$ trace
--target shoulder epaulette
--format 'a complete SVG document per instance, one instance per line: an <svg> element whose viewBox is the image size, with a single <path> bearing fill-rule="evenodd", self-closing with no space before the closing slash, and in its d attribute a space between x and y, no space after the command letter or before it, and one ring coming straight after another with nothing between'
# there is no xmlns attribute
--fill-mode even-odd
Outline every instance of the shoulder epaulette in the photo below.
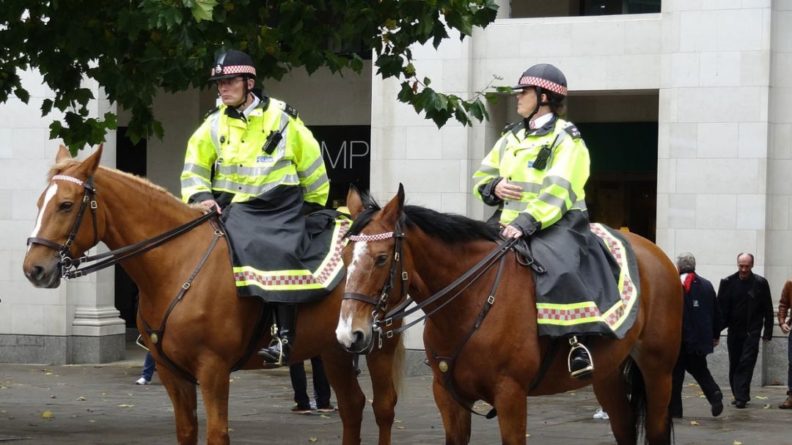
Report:
<svg viewBox="0 0 792 445"><path fill-rule="evenodd" d="M580 132L574 124L570 123L568 123L565 127L564 129L571 137L576 139L581 138L581 136Z"/></svg>
<svg viewBox="0 0 792 445"><path fill-rule="evenodd" d="M215 107L206 112L203 117L205 119L209 117L211 115L219 111L220 107L219 106L215 106Z"/></svg>
<svg viewBox="0 0 792 445"><path fill-rule="evenodd" d="M298 117L298 113L296 109L290 105L284 102L283 101L284 106L283 111L287 114L293 118L297 118Z"/></svg>
<svg viewBox="0 0 792 445"><path fill-rule="evenodd" d="M517 133L519 131L523 128L524 128L524 122L525 121L521 120L513 123L511 123L505 126L501 133L502 135L511 132Z"/></svg>
<svg viewBox="0 0 792 445"><path fill-rule="evenodd" d="M268 102L273 104L279 109L284 112L288 115L293 118L298 118L298 113L296 109L285 102L281 100L273 98L268 98Z"/></svg>

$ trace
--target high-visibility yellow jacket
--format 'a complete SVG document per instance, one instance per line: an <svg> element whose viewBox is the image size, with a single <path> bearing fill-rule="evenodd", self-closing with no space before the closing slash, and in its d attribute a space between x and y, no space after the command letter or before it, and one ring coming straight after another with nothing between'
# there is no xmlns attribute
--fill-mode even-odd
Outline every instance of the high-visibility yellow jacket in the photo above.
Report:
<svg viewBox="0 0 792 445"><path fill-rule="evenodd" d="M586 211L584 187L589 176L590 168L589 152L576 127L571 122L555 117L541 128L527 131L523 122L508 128L483 160L481 165L474 175L474 194L489 205L499 205L502 209L499 223L513 225L528 235L552 225L563 217L570 210ZM496 184L503 179L523 187L521 200L502 200L494 194Z"/></svg>
<svg viewBox="0 0 792 445"><path fill-rule="evenodd" d="M304 202L325 206L329 192L329 182L319 144L297 115L293 108L279 100L265 97L247 118L223 104L210 114L189 140L185 157L185 162L181 177L181 194L184 202L198 202L213 198L213 192L234 194L231 202L246 202L281 185L302 187ZM265 151L268 139L270 153ZM273 138L279 131L282 136Z"/></svg>

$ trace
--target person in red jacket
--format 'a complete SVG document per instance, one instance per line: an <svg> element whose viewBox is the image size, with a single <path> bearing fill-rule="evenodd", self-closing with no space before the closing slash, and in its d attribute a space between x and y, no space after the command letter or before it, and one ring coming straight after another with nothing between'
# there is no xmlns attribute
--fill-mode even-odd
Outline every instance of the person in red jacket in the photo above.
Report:
<svg viewBox="0 0 792 445"><path fill-rule="evenodd" d="M779 325L783 333L788 334L792 331L790 324L792 316L792 311L789 310L792 303L792 280L788 280L784 285L780 299L778 309L778 319ZM788 382L787 399L778 407L781 409L792 409L792 334L788 339Z"/></svg>
<svg viewBox="0 0 792 445"><path fill-rule="evenodd" d="M721 316L713 286L710 281L702 277L695 272L696 263L695 258L691 253L682 253L677 258L677 266L684 291L683 334L679 357L673 373L672 394L669 409L672 417L683 418L683 411L681 394L686 371L692 375L698 383L711 406L712 416L719 416L723 410L723 395L720 388L713 378L708 368L706 356L713 352L713 348L719 344L721 327Z"/></svg>

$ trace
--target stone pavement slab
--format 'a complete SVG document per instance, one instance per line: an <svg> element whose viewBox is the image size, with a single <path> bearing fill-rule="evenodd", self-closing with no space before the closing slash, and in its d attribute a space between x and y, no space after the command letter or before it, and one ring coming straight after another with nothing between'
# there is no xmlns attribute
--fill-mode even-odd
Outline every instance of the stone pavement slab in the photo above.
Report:
<svg viewBox="0 0 792 445"><path fill-rule="evenodd" d="M60 366L0 364L0 443L39 444L175 444L175 430L170 402L156 375L150 386L133 385L141 370L142 358L105 365L72 365ZM245 371L232 374L230 413L231 440L238 444L340 444L341 425L338 414L295 415L290 412L293 403L288 370L281 369L268 371ZM676 444L748 445L792 443L788 430L792 413L775 408L784 399L784 387L753 388L753 402L743 411L728 404L720 418L710 418L708 405L696 385L686 385L684 394L685 418L675 422ZM539 444L579 444L596 445L613 443L608 422L591 418L598 405L591 391L586 390L529 399L528 442ZM442 423L431 396L430 376L406 377L398 406L393 438L394 444L438 444L444 442ZM500 444L497 420L474 418L471 444ZM376 443L377 431L372 412L368 406L364 419L363 444ZM365 373L360 379L367 396L371 397L370 384ZM199 406L200 430L204 428L203 408Z"/></svg>

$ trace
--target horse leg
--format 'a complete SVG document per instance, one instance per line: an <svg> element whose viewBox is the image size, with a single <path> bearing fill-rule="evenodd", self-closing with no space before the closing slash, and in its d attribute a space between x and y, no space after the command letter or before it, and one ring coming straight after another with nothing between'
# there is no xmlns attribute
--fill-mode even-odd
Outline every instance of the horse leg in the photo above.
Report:
<svg viewBox="0 0 792 445"><path fill-rule="evenodd" d="M622 445L634 445L637 441L637 432L635 422L635 416L631 409L627 395L627 383L622 374L622 367L620 366L610 374L593 382L593 386L594 392L603 410L609 414L611 429L617 444Z"/></svg>
<svg viewBox="0 0 792 445"><path fill-rule="evenodd" d="M195 384L176 375L166 366L157 361L157 371L163 384L167 391L173 405L176 424L177 441L181 445L193 445L197 444L198 434L197 411L197 394Z"/></svg>
<svg viewBox="0 0 792 445"><path fill-rule="evenodd" d="M395 406L397 402L397 387L401 369L396 369L396 365L400 367L404 352L402 345L386 345L386 349L373 352L367 356L366 360L373 388L373 409L379 429L379 445L391 445L392 428L395 416Z"/></svg>
<svg viewBox="0 0 792 445"><path fill-rule="evenodd" d="M646 441L651 445L665 445L671 442L671 426L669 409L672 387L672 369L676 361L674 356L665 357L662 350L651 353L645 353L641 352L636 359L644 382L651 382L651 385L641 385L645 388L646 406L646 417L645 421Z"/></svg>
<svg viewBox="0 0 792 445"><path fill-rule="evenodd" d="M226 445L230 443L228 431L229 374L230 364L214 359L200 368L197 377L199 381L207 419L207 435L206 439L207 445Z"/></svg>
<svg viewBox="0 0 792 445"><path fill-rule="evenodd" d="M498 413L498 421L501 433L502 445L517 445L526 443L527 415L527 394L520 383L510 378L504 378L497 384L494 402L494 407Z"/></svg>
<svg viewBox="0 0 792 445"><path fill-rule="evenodd" d="M446 445L464 445L469 443L471 432L471 414L455 400L442 384L442 376L435 375L433 381L433 391L435 402L441 415L445 431Z"/></svg>
<svg viewBox="0 0 792 445"><path fill-rule="evenodd" d="M361 441L361 426L366 399L355 374L351 355L336 348L331 348L326 350L321 354L328 380L336 394L339 411L343 426L342 445L359 445Z"/></svg>

